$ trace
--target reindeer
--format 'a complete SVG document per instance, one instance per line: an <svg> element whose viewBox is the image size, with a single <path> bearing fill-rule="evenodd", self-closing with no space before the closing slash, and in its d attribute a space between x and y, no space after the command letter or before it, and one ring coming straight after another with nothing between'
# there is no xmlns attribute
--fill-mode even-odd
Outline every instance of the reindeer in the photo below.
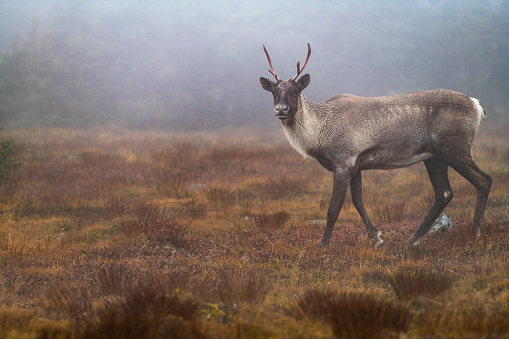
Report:
<svg viewBox="0 0 509 339"><path fill-rule="evenodd" d="M307 99L302 92L310 84L310 75L306 74L297 79L304 69L312 53L309 43L307 57L302 67L297 62L297 74L290 80L281 80L275 72L267 49L263 46L270 68L269 72L275 77L276 82L260 77L262 89L272 93L274 100L274 114L280 119L287 138L292 146L304 157L311 156L334 175L332 195L327 214L327 222L320 246L328 246L337 219L349 185L353 204L360 215L375 248L384 244L383 235L372 223L364 207L362 196L362 170L391 169L406 167L424 161L435 195L433 206L414 234L407 240L405 244L418 244L430 228L433 222L453 198L453 193L449 183L448 170L450 166L470 182L477 190L477 199L473 221L473 230L479 238L486 205L493 178L478 168L472 157L472 144L481 119L486 114L480 101L461 93L442 89L380 97L361 97L349 94L337 95L321 103L314 103Z"/></svg>

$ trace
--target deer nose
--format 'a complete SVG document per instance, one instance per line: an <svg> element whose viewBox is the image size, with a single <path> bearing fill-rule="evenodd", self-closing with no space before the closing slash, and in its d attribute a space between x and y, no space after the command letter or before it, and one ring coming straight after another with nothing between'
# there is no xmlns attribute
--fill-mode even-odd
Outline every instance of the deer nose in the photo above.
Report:
<svg viewBox="0 0 509 339"><path fill-rule="evenodd" d="M274 108L274 112L276 116L280 119L286 119L288 115L289 111L289 106L285 104L277 104Z"/></svg>

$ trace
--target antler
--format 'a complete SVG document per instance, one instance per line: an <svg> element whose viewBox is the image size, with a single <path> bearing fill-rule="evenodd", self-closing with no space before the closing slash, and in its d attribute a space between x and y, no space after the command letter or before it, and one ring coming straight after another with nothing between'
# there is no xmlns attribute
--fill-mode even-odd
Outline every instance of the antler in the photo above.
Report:
<svg viewBox="0 0 509 339"><path fill-rule="evenodd" d="M269 63L270 69L271 70L268 70L275 78L278 81L282 80L277 76L277 75L274 70L273 65L272 67L272 62L268 53L267 50L263 44L263 48L267 57Z"/></svg>
<svg viewBox="0 0 509 339"><path fill-rule="evenodd" d="M308 45L308 51L306 59L301 69L300 66L300 60L297 64L297 73L292 79L292 81L295 81L298 76L299 76L306 66L311 54L311 48L309 42Z"/></svg>

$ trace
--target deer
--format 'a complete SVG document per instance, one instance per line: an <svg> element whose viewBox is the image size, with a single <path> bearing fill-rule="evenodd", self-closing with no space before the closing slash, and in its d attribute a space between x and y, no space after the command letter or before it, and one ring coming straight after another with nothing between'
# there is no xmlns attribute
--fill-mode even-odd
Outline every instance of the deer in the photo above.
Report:
<svg viewBox="0 0 509 339"><path fill-rule="evenodd" d="M303 156L315 158L324 168L333 173L333 189L327 213L326 224L320 246L325 247L329 245L333 230L349 186L353 204L360 216L374 247L384 246L384 237L371 221L364 206L362 194L362 171L376 169L387 170L406 167L423 161L434 191L434 201L430 210L418 228L404 244L417 245L453 197L448 175L449 166L475 186L477 197L471 231L479 238L487 202L493 179L478 167L473 159L472 146L481 118L487 115L479 100L462 93L444 89L438 89L419 92L376 97L363 97L350 94L338 94L319 104L308 100L302 92L310 84L310 74L299 77L310 59L311 47L309 42L307 56L302 66L297 61L297 74L290 80L281 80L274 70L270 56L264 44L263 48L269 63L269 71L275 78L275 82L260 76L261 87L273 95L275 116L280 119L285 134L292 147Z"/></svg>

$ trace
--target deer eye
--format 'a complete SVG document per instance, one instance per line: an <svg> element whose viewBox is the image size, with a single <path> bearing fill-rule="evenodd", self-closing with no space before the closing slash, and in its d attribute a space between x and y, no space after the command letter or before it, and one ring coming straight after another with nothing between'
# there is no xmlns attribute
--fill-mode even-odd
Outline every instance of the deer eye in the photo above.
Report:
<svg viewBox="0 0 509 339"><path fill-rule="evenodd" d="M299 94L299 91L298 90L294 90L293 93L293 94L296 98Z"/></svg>

